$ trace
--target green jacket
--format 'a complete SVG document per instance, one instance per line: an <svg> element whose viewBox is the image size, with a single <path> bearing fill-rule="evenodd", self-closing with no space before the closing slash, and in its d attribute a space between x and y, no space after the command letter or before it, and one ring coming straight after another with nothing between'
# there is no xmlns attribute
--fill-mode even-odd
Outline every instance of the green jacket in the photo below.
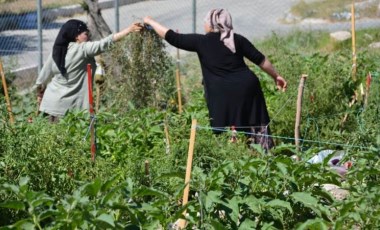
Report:
<svg viewBox="0 0 380 230"><path fill-rule="evenodd" d="M93 76L95 72L96 66L94 57L110 48L113 42L112 39L113 35L109 35L109 36L98 41L79 43L73 42L69 44L67 54L65 60L67 72L65 75L61 74L51 55L49 56L40 73L36 81L37 88L38 87L46 88L39 110L50 115L61 117L69 110L83 110L89 108L87 69L87 64L91 64Z"/></svg>

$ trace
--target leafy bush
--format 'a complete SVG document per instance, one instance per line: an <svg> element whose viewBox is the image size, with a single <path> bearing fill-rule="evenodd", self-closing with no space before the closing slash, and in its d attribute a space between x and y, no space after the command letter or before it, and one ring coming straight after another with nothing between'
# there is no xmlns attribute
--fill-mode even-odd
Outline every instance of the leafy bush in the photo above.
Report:
<svg viewBox="0 0 380 230"><path fill-rule="evenodd" d="M104 102L108 108L118 108L121 112L125 110L128 104L132 104L137 108L143 108L148 106L161 107L166 107L175 95L174 70L171 59L164 50L165 46L162 40L157 34L150 30L144 30L140 33L136 34L132 34L124 41L112 50L112 63L110 63L109 70L107 76L108 81L107 84L106 94L108 98Z"/></svg>

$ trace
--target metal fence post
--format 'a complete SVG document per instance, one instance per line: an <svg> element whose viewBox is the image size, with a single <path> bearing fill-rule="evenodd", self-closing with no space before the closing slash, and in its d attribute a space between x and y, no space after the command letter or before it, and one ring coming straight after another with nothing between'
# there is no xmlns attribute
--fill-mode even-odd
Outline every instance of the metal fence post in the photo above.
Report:
<svg viewBox="0 0 380 230"><path fill-rule="evenodd" d="M196 33L196 0L193 0L193 8L192 6L193 10L193 33Z"/></svg>
<svg viewBox="0 0 380 230"><path fill-rule="evenodd" d="M43 50L42 45L43 40L42 33L42 0L37 0L37 20L38 38L38 72L39 74L42 68L43 58Z"/></svg>
<svg viewBox="0 0 380 230"><path fill-rule="evenodd" d="M119 30L119 0L114 0L115 14L115 32L118 32Z"/></svg>

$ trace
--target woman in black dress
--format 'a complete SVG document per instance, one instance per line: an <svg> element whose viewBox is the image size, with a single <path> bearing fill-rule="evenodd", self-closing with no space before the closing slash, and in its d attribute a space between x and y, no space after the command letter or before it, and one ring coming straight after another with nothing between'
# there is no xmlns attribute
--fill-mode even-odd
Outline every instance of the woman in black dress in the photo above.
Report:
<svg viewBox="0 0 380 230"><path fill-rule="evenodd" d="M235 126L237 131L243 131L252 133L252 139L254 143L261 144L264 149L268 149L274 146L273 140L270 136L269 123L269 117L263 93L258 79L255 75L244 62L244 57L248 59L257 65L274 79L275 83L279 89L286 90L287 82L276 71L269 60L259 51L243 36L233 32L232 21L230 14L224 9L213 9L207 14L204 25L206 34L181 34L167 28L154 20L149 16L144 18L144 23L150 25L160 37L164 38L167 42L176 47L184 50L196 52L200 61L203 77L207 105L209 112L210 122L216 133L222 128Z"/></svg>

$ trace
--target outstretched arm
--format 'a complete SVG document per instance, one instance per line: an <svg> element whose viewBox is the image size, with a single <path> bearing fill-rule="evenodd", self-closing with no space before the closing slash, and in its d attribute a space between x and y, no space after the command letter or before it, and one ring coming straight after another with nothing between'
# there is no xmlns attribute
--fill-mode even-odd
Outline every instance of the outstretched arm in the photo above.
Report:
<svg viewBox="0 0 380 230"><path fill-rule="evenodd" d="M271 76L274 80L276 85L279 90L285 91L287 87L287 83L285 79L281 76L279 75L270 61L266 58L265 58L263 62L259 65L261 69Z"/></svg>
<svg viewBox="0 0 380 230"><path fill-rule="evenodd" d="M167 33L169 29L151 18L152 17L148 16L143 19L144 23L150 25L161 38L165 38L165 34Z"/></svg>
<svg viewBox="0 0 380 230"><path fill-rule="evenodd" d="M142 28L142 26L138 23L133 23L128 27L122 30L121 31L114 34L112 39L115 43L116 42L120 40L124 37L128 35L129 33L133 32L137 32L141 30Z"/></svg>

